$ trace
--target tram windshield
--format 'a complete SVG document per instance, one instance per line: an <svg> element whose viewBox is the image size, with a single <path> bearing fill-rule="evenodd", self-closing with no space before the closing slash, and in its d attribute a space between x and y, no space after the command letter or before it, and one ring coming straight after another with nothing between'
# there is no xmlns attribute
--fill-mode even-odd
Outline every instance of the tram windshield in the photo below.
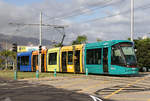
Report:
<svg viewBox="0 0 150 101"><path fill-rule="evenodd" d="M117 44L113 46L112 47L111 63L113 65L125 66L126 68L126 66L129 67L136 67L137 66L136 57L134 51L134 50L131 43L121 43Z"/></svg>
<svg viewBox="0 0 150 101"><path fill-rule="evenodd" d="M111 64L114 65L125 66L126 64L124 57L120 48L118 44L116 46L115 44L112 48L111 60Z"/></svg>
<svg viewBox="0 0 150 101"><path fill-rule="evenodd" d="M136 59L135 53L131 43L124 43L120 44L120 46L123 52L126 62L127 66L132 67L136 67L137 64Z"/></svg>

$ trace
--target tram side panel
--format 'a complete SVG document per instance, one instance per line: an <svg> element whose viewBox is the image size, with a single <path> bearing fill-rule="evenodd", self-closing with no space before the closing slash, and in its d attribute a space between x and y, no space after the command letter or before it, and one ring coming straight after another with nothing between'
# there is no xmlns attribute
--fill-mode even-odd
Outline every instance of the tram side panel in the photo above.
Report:
<svg viewBox="0 0 150 101"><path fill-rule="evenodd" d="M23 53L18 53L17 55L18 59L17 57L18 60L16 61L20 61L18 66L20 66L17 68L20 68L20 71L32 71L31 66L31 62L32 52L21 52Z"/></svg>
<svg viewBox="0 0 150 101"><path fill-rule="evenodd" d="M39 52L37 51L33 51L32 54L32 61L31 59L32 63L32 71L36 72L34 71L39 70L38 65L38 60L39 62L38 58ZM41 70L42 72L46 72L47 71L46 68L46 58L47 50L45 49L41 51Z"/></svg>
<svg viewBox="0 0 150 101"><path fill-rule="evenodd" d="M74 68L73 59L73 50L71 46L65 46L61 48L61 54L60 52L61 58L60 62L61 60L61 66L60 64L61 70L61 72L74 72Z"/></svg>
<svg viewBox="0 0 150 101"><path fill-rule="evenodd" d="M85 52L84 55L84 63L85 71L88 70L88 73L98 74L102 74L103 72L103 66L102 55L101 54L103 53L102 48L90 47L87 48L86 46L84 52Z"/></svg>
<svg viewBox="0 0 150 101"><path fill-rule="evenodd" d="M53 49L48 49L47 54L47 71L49 71L50 72L55 70L55 68L57 72L60 72L60 48L51 48Z"/></svg>
<svg viewBox="0 0 150 101"><path fill-rule="evenodd" d="M71 46L65 46L61 48L60 57L60 64L61 72L65 72L78 73L83 73L82 58L82 56L83 52L82 54L83 45L75 45Z"/></svg>

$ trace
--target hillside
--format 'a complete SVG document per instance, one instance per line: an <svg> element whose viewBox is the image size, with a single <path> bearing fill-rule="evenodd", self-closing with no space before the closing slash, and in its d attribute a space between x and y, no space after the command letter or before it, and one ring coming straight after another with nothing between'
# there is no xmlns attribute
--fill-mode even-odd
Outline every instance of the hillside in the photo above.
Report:
<svg viewBox="0 0 150 101"><path fill-rule="evenodd" d="M5 35L0 33L0 50L5 49L6 45L6 43L7 41L7 45L8 49L12 47L12 43L17 43L19 45L23 45L28 46L26 45L31 45L35 46L38 45L39 41L39 39L34 38L30 38L26 37L18 36ZM44 46L48 46L52 45L52 42L48 40L42 40L42 45Z"/></svg>

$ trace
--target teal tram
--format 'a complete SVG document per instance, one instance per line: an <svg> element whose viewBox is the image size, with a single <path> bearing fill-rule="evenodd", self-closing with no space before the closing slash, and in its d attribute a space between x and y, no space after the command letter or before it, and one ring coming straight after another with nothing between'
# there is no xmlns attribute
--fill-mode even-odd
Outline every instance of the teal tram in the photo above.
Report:
<svg viewBox="0 0 150 101"><path fill-rule="evenodd" d="M139 68L137 67L137 63L135 54L133 46L134 46L134 43L130 41L126 40L114 40L110 41L106 41L93 43L85 44L84 51L84 67L86 71L87 69L89 73L96 74L102 74L119 75L125 75L134 74L138 74Z"/></svg>

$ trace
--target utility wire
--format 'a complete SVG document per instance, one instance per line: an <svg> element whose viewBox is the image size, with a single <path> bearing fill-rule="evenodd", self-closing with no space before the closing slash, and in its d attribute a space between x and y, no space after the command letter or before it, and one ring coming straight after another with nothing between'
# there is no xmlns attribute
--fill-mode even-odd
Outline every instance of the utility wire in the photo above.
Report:
<svg viewBox="0 0 150 101"><path fill-rule="evenodd" d="M106 2L105 5L98 5L101 7L96 7L98 6L86 9L81 10L83 9L81 9L75 10L70 13L62 15L58 17L52 17L48 19L51 20L55 19L55 20L57 19L61 19L73 17L81 15L86 14L92 11L102 8L104 8L111 5L116 4L114 2L110 2L113 0L110 0ZM45 15L45 16L50 17L50 16ZM124 1L126 0L122 0L120 1ZM70 14L70 15L69 16L69 14Z"/></svg>
<svg viewBox="0 0 150 101"><path fill-rule="evenodd" d="M97 18L94 19L81 22L78 23L81 23L94 22L96 21L105 19L114 17L120 15L125 14L130 12L130 10L125 10L127 11L116 13L118 14L113 14L108 16ZM143 9L147 9L150 8L150 4L146 4L146 5L135 8L135 12L137 10Z"/></svg>
<svg viewBox="0 0 150 101"><path fill-rule="evenodd" d="M70 17L70 14L82 12L81 11L87 10L88 9L84 9L80 7L81 8L75 9L70 12L65 13L54 17L51 17L47 15L46 16L51 18L48 19L53 19L57 18L66 17L69 15ZM99 6L98 4L102 4L102 2L97 2L97 3L90 5L86 5L90 7L91 5L92 7L92 9L94 5L98 5ZM113 0L109 0L105 3L112 1ZM89 9L90 9L90 8L89 7Z"/></svg>

